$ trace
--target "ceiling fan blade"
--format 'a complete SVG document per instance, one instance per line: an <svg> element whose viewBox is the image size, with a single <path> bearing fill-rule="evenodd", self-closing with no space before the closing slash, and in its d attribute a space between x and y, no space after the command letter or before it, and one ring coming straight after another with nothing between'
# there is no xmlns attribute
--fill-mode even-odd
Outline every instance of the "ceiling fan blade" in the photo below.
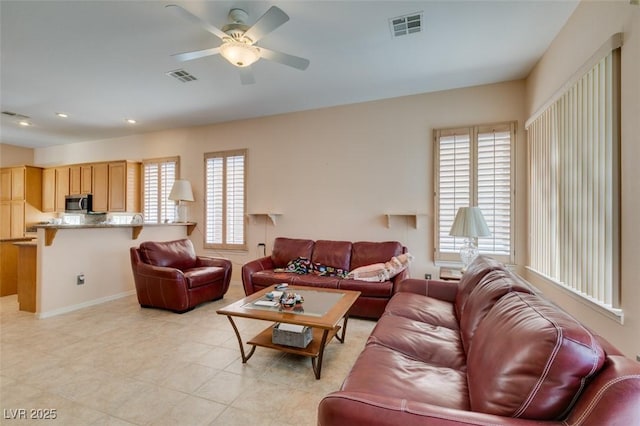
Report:
<svg viewBox="0 0 640 426"><path fill-rule="evenodd" d="M178 5L170 4L165 7L175 11L185 19L191 22L200 26L212 34L220 38L221 39L230 37L219 29L196 16L182 7Z"/></svg>
<svg viewBox="0 0 640 426"><path fill-rule="evenodd" d="M255 24L244 33L244 37L249 38L254 43L289 20L289 17L286 13L276 6L272 6L267 12L260 17Z"/></svg>
<svg viewBox="0 0 640 426"><path fill-rule="evenodd" d="M217 54L219 54L220 48L217 47L196 51L181 53L170 55L180 61L187 61L200 58Z"/></svg>
<svg viewBox="0 0 640 426"><path fill-rule="evenodd" d="M253 72L250 65L245 67L238 67L239 72L242 85L247 85L256 83L255 82L255 80Z"/></svg>
<svg viewBox="0 0 640 426"><path fill-rule="evenodd" d="M268 49L259 46L262 58L263 58L283 64L300 70L305 70L309 66L310 62L308 59L303 58Z"/></svg>

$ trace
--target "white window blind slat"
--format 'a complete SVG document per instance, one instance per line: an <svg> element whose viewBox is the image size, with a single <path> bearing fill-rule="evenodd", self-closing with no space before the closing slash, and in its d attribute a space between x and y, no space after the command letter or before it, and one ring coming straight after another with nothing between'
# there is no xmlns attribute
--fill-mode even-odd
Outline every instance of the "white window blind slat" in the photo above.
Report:
<svg viewBox="0 0 640 426"><path fill-rule="evenodd" d="M150 223L158 223L171 222L175 220L175 202L168 199L169 194L177 175L178 171L179 158L175 157L165 159L143 160L143 214L145 222Z"/></svg>
<svg viewBox="0 0 640 426"><path fill-rule="evenodd" d="M619 200L618 161L615 153L619 152L618 122L616 115L619 90L616 84L619 55L613 50L589 70L532 121L528 128L529 181L530 253L529 266L533 269L575 292L608 308L619 307L617 276L616 248L619 243L619 233L616 226L619 208L615 200Z"/></svg>
<svg viewBox="0 0 640 426"><path fill-rule="evenodd" d="M244 248L246 244L245 231L245 215L246 207L245 190L246 172L245 165L246 151L235 151L209 154L205 155L206 165L206 221L205 244L220 248Z"/></svg>
<svg viewBox="0 0 640 426"><path fill-rule="evenodd" d="M467 128L436 131L435 143L436 147L435 159L436 181L436 227L435 238L436 260L444 260L459 261L459 251L465 239L448 236L458 208L472 205L476 205L481 208L491 231L491 236L479 239L478 244L480 251L505 261L512 261L512 227L513 203L512 194L513 174L512 170L515 127L513 123L494 126L476 126Z"/></svg>

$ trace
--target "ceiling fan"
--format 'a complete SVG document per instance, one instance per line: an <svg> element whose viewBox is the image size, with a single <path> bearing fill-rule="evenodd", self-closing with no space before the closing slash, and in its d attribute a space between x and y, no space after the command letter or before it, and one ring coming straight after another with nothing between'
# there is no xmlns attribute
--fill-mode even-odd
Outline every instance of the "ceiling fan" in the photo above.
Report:
<svg viewBox="0 0 640 426"><path fill-rule="evenodd" d="M272 6L251 27L246 24L248 14L244 10L235 8L230 10L228 16L230 23L220 29L206 22L180 6L171 4L166 6L180 15L187 20L200 26L222 40L222 44L216 47L195 51L180 53L171 55L180 61L187 61L213 55L219 54L239 69L242 84L254 84L255 80L251 69L251 65L262 58L276 62L304 71L309 65L309 60L269 49L256 45L259 40L289 20L289 16L278 7Z"/></svg>

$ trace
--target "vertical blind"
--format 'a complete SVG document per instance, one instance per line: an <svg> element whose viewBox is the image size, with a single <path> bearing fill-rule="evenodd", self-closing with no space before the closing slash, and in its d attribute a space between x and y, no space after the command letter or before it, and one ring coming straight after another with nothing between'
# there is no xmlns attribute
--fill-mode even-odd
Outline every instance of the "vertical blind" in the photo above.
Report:
<svg viewBox="0 0 640 426"><path fill-rule="evenodd" d="M205 244L217 248L245 248L245 217L246 203L245 190L246 172L245 165L246 151L230 151L218 153L205 154L206 188L206 221Z"/></svg>
<svg viewBox="0 0 640 426"><path fill-rule="evenodd" d="M614 49L601 59L530 123L527 129L529 164L529 233L529 267L592 301L610 308L619 307L618 283L619 211L619 103L619 49Z"/></svg>
<svg viewBox="0 0 640 426"><path fill-rule="evenodd" d="M145 222L150 223L157 223L170 222L175 220L175 202L168 199L169 194L176 178L178 166L178 158L161 159L147 160L143 161L143 214Z"/></svg>
<svg viewBox="0 0 640 426"><path fill-rule="evenodd" d="M512 194L513 170L513 145L515 138L515 123L506 123L498 125L478 126L457 129L435 130L435 153L436 209L435 256L436 260L458 261L460 248L464 242L464 238L448 236L457 211L460 207L479 206L491 231L491 236L478 239L478 247L482 253L489 254L506 262L512 261L512 232L513 199Z"/></svg>

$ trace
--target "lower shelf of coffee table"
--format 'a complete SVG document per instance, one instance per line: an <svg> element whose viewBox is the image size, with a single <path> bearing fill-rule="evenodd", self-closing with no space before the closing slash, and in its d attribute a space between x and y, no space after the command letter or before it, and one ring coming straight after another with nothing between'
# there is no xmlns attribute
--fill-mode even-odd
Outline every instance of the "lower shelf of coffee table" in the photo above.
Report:
<svg viewBox="0 0 640 426"><path fill-rule="evenodd" d="M272 335L273 325L264 330L259 334L247 342L248 345L252 345L274 349L284 352L305 356L316 357L319 355L321 348L322 335L324 330L315 328L312 329L312 333L313 339L306 348L300 348L272 343ZM341 326L337 326L328 332L327 339L325 344L328 344L341 328Z"/></svg>

